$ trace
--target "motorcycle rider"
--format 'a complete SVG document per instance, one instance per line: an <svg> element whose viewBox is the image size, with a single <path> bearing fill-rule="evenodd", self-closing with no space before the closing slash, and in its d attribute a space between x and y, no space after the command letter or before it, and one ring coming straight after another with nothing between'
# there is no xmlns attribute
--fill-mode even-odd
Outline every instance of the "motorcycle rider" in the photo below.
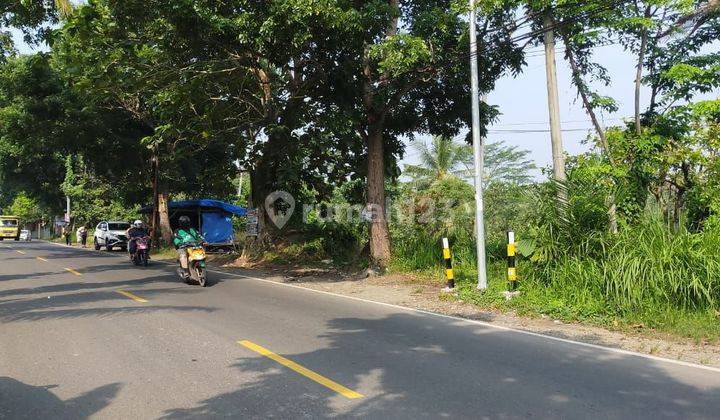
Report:
<svg viewBox="0 0 720 420"><path fill-rule="evenodd" d="M188 268L188 258L187 253L183 246L189 244L201 242L205 242L201 234L191 226L190 218L187 216L181 216L178 220L179 227L174 234L173 242L178 252L178 256L182 272L184 277L189 277Z"/></svg>
<svg viewBox="0 0 720 420"><path fill-rule="evenodd" d="M143 224L142 220L135 220L130 228L126 232L128 239L128 250L131 260L136 251L136 245L135 241L137 238L148 237L149 235Z"/></svg>

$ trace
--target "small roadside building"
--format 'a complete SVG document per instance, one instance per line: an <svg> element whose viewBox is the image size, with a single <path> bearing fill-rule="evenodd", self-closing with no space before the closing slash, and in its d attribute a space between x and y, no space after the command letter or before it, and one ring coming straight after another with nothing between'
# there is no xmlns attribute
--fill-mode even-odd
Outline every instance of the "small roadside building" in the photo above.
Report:
<svg viewBox="0 0 720 420"><path fill-rule="evenodd" d="M191 225L199 231L210 245L216 247L230 247L234 246L235 241L232 217L237 216L241 217L246 215L246 209L226 202L210 199L198 199L194 200L172 201L168 203L168 209L171 228L175 230L179 226L178 219L182 216L188 216L191 221ZM147 206L140 209L140 213L152 215L154 206Z"/></svg>

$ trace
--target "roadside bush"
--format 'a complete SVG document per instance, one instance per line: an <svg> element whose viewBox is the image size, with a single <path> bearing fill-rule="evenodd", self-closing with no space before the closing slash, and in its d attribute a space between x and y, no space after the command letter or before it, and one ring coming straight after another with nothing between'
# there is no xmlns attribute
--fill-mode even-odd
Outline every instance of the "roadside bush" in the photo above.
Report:
<svg viewBox="0 0 720 420"><path fill-rule="evenodd" d="M427 189L419 191L409 188L403 189L396 200L395 205L397 212L391 221L390 226L392 241L393 264L397 269L420 270L436 267L442 263L441 239L446 236L451 243L456 263L469 257L463 250L470 247L474 242L472 236L474 217L474 194L471 186L458 178L447 178L433 182Z"/></svg>
<svg viewBox="0 0 720 420"><path fill-rule="evenodd" d="M690 233L686 231L674 233L658 218L647 215L640 223L631 229L624 230L614 238L608 240L601 255L594 258L576 255L562 258L551 264L547 264L532 272L535 279L558 291L571 289L598 296L620 311L634 311L662 307L671 307L686 310L717 308L720 297L720 280L716 274L720 268L720 257L717 253L719 242L716 232Z"/></svg>
<svg viewBox="0 0 720 420"><path fill-rule="evenodd" d="M324 258L331 258L335 264L346 265L355 262L359 254L363 236L363 230L361 224L347 223L343 223L336 221L327 221L325 222L314 222L306 226L306 233L309 238L314 238L310 243L313 247L313 251L316 255L320 255Z"/></svg>

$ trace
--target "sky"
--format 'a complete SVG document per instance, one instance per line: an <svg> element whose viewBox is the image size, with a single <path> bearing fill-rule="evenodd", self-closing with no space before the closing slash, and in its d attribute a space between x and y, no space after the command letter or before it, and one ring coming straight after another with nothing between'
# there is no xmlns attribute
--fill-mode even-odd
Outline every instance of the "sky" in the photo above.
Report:
<svg viewBox="0 0 720 420"><path fill-rule="evenodd" d="M486 142L502 141L508 144L530 152L530 156L538 168L533 175L541 179L541 169L550 167L552 162L547 99L545 64L542 46L529 49L526 57L527 65L517 77L506 76L498 80L494 91L488 93L488 103L497 106L501 114L496 122L490 128ZM617 45L606 45L594 49L595 61L606 67L612 82L609 86L594 85L600 94L612 97L617 101L618 112L602 115L605 126L620 125L634 114L634 92L635 58ZM556 60L563 144L566 153L573 155L588 151L591 147L585 141L592 132L591 124L571 83L571 72L562 54L562 44L558 43ZM400 164L418 164L417 153L407 140L406 154ZM19 32L13 31L16 43L21 53L30 53L34 51L23 43ZM641 109L645 110L649 101L648 91L644 89L641 95ZM546 132L517 133L506 130L543 130ZM718 98L720 91L703 96L707 98ZM418 136L415 141L428 141L428 136ZM716 42L713 50L720 51ZM463 132L458 138L465 138Z"/></svg>
<svg viewBox="0 0 720 420"><path fill-rule="evenodd" d="M526 57L527 65L517 77L506 76L498 80L494 91L488 93L488 103L498 107L501 114L498 120L490 127L486 142L500 141L530 152L529 156L538 168L533 175L537 178L542 178L541 169L552 166L544 50L541 46L529 49ZM617 45L606 45L594 49L594 60L606 68L612 81L608 86L598 83L591 85L600 94L614 98L618 106L618 112L601 114L605 127L623 125L626 120L631 120L634 113L634 86L636 58ZM594 130L571 81L571 71L562 53L562 43L557 43L556 61L563 145L566 153L573 155L588 151L592 146L585 141ZM417 153L407 141L407 153L401 164L417 164ZM649 103L649 89L643 88L641 92L641 110L645 110ZM719 98L720 91L697 97L701 99ZM514 133L506 130L543 130L546 132ZM706 50L720 51L717 43ZM418 137L416 141L428 141L429 137ZM466 137L463 132L459 138Z"/></svg>
<svg viewBox="0 0 720 420"><path fill-rule="evenodd" d="M488 103L498 107L501 114L498 120L488 128L487 142L502 141L508 145L516 146L520 149L531 151L529 157L533 160L538 168L534 175L539 178L541 168L550 167L552 161L548 109L544 50L542 46L529 49L526 60L527 65L517 77L506 76L498 80L494 91L488 93ZM615 113L602 115L606 126L623 124L623 118L632 117L634 110L634 87L635 67L634 58L616 45L595 48L595 60L607 68L612 81L612 85L606 86L599 84L593 85L601 94L613 97L617 102L619 110ZM556 56L557 73L563 145L565 152L572 155L588 151L591 146L584 142L592 131L591 123L571 83L571 70L563 58L562 53L558 52ZM407 153L403 163L417 164L417 153L408 142ZM543 130L546 132L517 133L506 130ZM640 98L643 109L650 100L646 94ZM427 141L427 137L418 137L418 141ZM556 49L562 52L562 45L558 43Z"/></svg>

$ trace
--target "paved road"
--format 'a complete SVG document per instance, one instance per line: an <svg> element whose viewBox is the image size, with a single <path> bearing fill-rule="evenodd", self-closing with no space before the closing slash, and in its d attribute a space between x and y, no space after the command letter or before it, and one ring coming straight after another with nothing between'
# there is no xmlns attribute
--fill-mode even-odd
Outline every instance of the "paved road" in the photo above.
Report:
<svg viewBox="0 0 720 420"><path fill-rule="evenodd" d="M0 418L216 418L281 418L362 417L373 418L718 418L720 414L720 372L576 345L510 331L213 272L214 285L204 289L177 282L170 267L159 263L147 268L132 268L121 255L73 249L46 243L0 242Z"/></svg>

